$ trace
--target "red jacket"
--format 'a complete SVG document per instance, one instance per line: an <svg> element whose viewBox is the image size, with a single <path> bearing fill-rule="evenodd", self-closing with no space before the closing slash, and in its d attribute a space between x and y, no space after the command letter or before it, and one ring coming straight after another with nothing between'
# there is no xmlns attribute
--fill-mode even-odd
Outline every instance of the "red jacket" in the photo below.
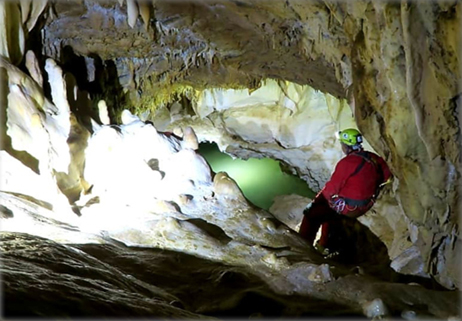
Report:
<svg viewBox="0 0 462 321"><path fill-rule="evenodd" d="M363 200L370 199L376 192L379 185L387 181L391 176L390 170L385 161L379 156L371 152L362 150L351 152L337 163L335 170L330 179L326 184L321 192L328 201L335 195L345 198L356 200ZM367 157L363 157L357 154L361 154ZM368 162L367 158L371 158Z"/></svg>

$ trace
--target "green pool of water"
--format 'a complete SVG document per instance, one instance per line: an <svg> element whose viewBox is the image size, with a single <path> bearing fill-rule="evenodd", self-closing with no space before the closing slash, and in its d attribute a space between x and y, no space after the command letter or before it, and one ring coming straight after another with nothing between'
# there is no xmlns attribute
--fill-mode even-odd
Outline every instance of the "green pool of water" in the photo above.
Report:
<svg viewBox="0 0 462 321"><path fill-rule="evenodd" d="M228 155L221 152L215 143L200 143L199 152L207 161L215 173L222 171L225 172L236 181L246 197L255 205L264 209L268 210L273 202L273 198L278 195L295 194L312 198L316 195L308 186L305 181L296 176L284 173L280 170L279 162L271 159L258 159L252 158L247 160L233 159Z"/></svg>

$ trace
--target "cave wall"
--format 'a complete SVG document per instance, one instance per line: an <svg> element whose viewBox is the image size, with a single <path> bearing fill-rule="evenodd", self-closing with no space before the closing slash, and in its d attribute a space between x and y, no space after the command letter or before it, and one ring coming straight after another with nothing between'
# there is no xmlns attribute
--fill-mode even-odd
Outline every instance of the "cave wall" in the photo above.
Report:
<svg viewBox="0 0 462 321"><path fill-rule="evenodd" d="M306 85L347 101L353 118L372 148L387 160L395 177L392 187L363 222L385 241L398 269L406 267L409 273L431 275L448 288L460 286L457 265L461 251L459 224L460 136L460 86L460 3L456 1L419 3L377 2L348 2L262 1L250 3L220 1L212 4L200 1L183 3L155 1L152 7L132 1L116 3L87 1L83 3L56 3L50 7L9 3L1 3L5 35L1 54L18 64L24 54L26 30L33 31L29 20L36 21L43 10L46 14L41 34L43 46L38 58L50 56L68 67L79 60L84 72L77 80L96 97L105 98L111 110L129 107L140 114L145 110L155 114L157 108L171 108L173 102L184 96L195 106L201 106L197 94L210 87L257 90L266 78ZM307 161L305 165L292 168L313 187L320 187L328 177L328 165L319 173L319 168ZM251 144L244 147L253 153L275 157L274 149ZM240 141L227 152L234 153L243 147ZM195 109L199 117L208 121L201 108ZM229 109L228 114L234 117L241 111ZM304 143L299 148L310 148L311 142ZM267 109L267 114L256 117L264 120L271 111ZM335 150L333 141L325 150ZM410 268L416 261L418 268ZM334 128L339 125L327 122Z"/></svg>
<svg viewBox="0 0 462 321"><path fill-rule="evenodd" d="M358 125L374 148L387 158L395 177L394 187L397 201L407 220L411 240L420 251L426 271L434 275L440 282L449 285L458 272L452 273L447 277L441 273L441 265L453 266L460 257L460 245L458 221L460 211L459 190L460 171L459 114L460 45L458 35L460 31L460 4L445 3L441 4L427 3L421 5L403 4L378 4L368 7L364 13L366 18L362 30L353 34L354 46L351 57L353 69L355 116Z"/></svg>

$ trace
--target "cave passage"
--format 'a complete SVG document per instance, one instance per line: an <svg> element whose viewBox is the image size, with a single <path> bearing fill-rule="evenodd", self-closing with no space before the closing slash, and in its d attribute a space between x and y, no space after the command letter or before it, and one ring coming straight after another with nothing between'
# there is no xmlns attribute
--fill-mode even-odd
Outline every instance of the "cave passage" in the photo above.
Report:
<svg viewBox="0 0 462 321"><path fill-rule="evenodd" d="M238 159L234 159L230 156L221 152L215 143L201 143L199 147L199 152L207 161L214 172L217 173L221 171L226 172L230 177L234 179L247 199L257 206L267 210L271 207L274 197L281 195L295 194L311 198L316 195L308 186L305 181L296 176L282 172L278 161L272 159L266 158L261 159L251 158L247 160Z"/></svg>

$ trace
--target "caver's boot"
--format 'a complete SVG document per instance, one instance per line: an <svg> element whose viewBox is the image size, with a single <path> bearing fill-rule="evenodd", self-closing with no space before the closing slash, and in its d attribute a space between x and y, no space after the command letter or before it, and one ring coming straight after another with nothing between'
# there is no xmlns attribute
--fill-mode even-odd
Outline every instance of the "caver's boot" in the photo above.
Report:
<svg viewBox="0 0 462 321"><path fill-rule="evenodd" d="M315 248L323 257L328 258L333 258L339 255L339 252L337 251L333 251L327 247L322 246L319 242L317 242L316 241Z"/></svg>

